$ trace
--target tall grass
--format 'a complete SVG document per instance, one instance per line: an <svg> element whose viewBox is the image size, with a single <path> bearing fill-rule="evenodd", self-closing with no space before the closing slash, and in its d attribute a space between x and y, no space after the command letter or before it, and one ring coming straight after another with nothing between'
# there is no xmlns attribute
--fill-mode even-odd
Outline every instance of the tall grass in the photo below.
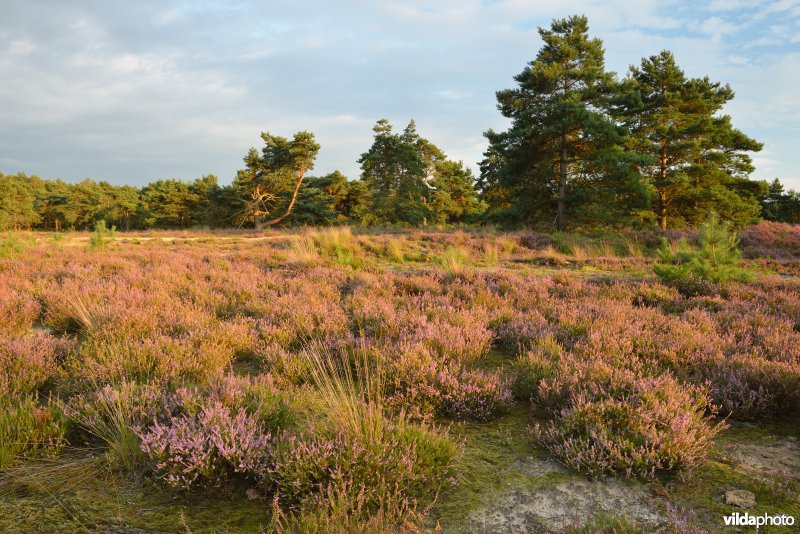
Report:
<svg viewBox="0 0 800 534"><path fill-rule="evenodd" d="M306 264L316 263L321 258L312 238L302 236L296 239L292 239L289 243L287 251L289 260L295 262Z"/></svg>
<svg viewBox="0 0 800 534"><path fill-rule="evenodd" d="M10 467L19 456L33 457L57 453L64 446L64 428L58 417L59 413L50 406L41 407L35 398L29 396L16 400L0 397L0 470Z"/></svg>
<svg viewBox="0 0 800 534"><path fill-rule="evenodd" d="M123 384L123 390L115 390L107 386L99 391L91 400L91 411L86 411L69 406L64 407L65 411L76 424L88 433L102 442L107 448L112 462L127 471L132 471L141 464L144 455L140 447L140 440L134 429L136 422L134 401L136 397L124 393L131 390L131 385Z"/></svg>
<svg viewBox="0 0 800 534"><path fill-rule="evenodd" d="M500 263L500 247L495 244L490 244L486 243L483 248L484 256L483 254L483 259L485 266L490 268L498 266Z"/></svg>
<svg viewBox="0 0 800 534"><path fill-rule="evenodd" d="M399 263L404 263L406 259L405 247L406 245L404 240L400 238L392 237L387 242L385 246L385 256L392 261Z"/></svg>
<svg viewBox="0 0 800 534"><path fill-rule="evenodd" d="M436 262L448 275L455 276L463 274L466 269L466 264L468 257L465 251L458 247L448 246L443 253L436 258Z"/></svg>
<svg viewBox="0 0 800 534"><path fill-rule="evenodd" d="M319 400L326 415L334 428L351 436L362 439L367 443L378 443L381 439L388 421L385 416L383 389L383 372L379 366L373 366L366 355L367 351L358 351L353 367L349 360L333 354L319 343L315 343L303 350L303 356L308 363L312 381L318 390Z"/></svg>

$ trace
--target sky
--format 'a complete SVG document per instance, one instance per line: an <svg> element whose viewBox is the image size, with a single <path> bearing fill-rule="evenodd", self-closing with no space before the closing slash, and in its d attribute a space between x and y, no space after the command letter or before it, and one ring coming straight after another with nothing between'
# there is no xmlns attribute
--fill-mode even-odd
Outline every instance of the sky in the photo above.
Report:
<svg viewBox="0 0 800 534"><path fill-rule="evenodd" d="M737 97L725 107L735 126L766 145L754 158L756 179L780 178L787 186L800 190L800 0L683 0L561 0L557 2L522 0L353 1L230 1L0 0L0 171L76 181L89 177L117 184L141 185L160 178L193 179L209 173L229 184L249 147L261 147L260 131L289 137L298 130L313 131L322 147L313 173L319 175L338 169L351 178L359 177L358 157L371 146L373 123L385 116L400 130L413 117L420 134L475 171L487 144L482 133L490 128L505 129L508 123L496 109L495 91L515 86L513 79L536 55L542 44L536 29L554 19L580 13L589 16L590 34L604 40L607 68L624 76L630 65L668 48L689 77L706 76L731 85Z"/></svg>

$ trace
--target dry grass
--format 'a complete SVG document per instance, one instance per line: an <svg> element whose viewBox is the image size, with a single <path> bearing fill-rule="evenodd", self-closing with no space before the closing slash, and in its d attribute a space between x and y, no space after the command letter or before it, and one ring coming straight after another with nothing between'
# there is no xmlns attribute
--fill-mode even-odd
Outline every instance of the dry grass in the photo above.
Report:
<svg viewBox="0 0 800 534"><path fill-rule="evenodd" d="M292 262L304 264L311 264L316 263L320 260L320 255L312 238L303 236L302 236L290 241L287 250L287 259Z"/></svg>
<svg viewBox="0 0 800 534"><path fill-rule="evenodd" d="M317 343L306 348L302 353L309 365L312 381L318 390L319 400L331 424L335 429L364 440L365 443L379 443L382 438L387 422L385 415L383 391L383 373L381 368L372 364L368 359L365 351L360 351L352 368L349 361L335 355Z"/></svg>

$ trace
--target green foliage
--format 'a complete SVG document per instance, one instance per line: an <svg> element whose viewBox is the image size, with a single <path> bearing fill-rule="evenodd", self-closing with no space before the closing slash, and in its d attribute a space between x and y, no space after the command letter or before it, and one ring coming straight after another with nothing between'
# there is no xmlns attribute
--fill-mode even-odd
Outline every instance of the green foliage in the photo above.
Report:
<svg viewBox="0 0 800 534"><path fill-rule="evenodd" d="M34 397L15 399L0 397L0 470L10 467L18 456L33 457L51 455L56 453L63 447L65 430L63 418L57 407L51 403L42 407Z"/></svg>
<svg viewBox="0 0 800 534"><path fill-rule="evenodd" d="M377 222L419 225L433 222L444 223L466 220L480 213L483 207L478 200L471 171L465 168L462 162L449 161L445 154L432 143L418 134L413 119L401 134L392 133L392 126L387 119L380 119L373 129L375 134L372 147L359 158L362 172L361 177L369 192L369 200Z"/></svg>
<svg viewBox="0 0 800 534"><path fill-rule="evenodd" d="M95 223L94 232L89 241L89 249L102 251L106 250L107 246L113 243L116 236L116 226L112 225L110 228L106 226L105 220L100 220Z"/></svg>
<svg viewBox="0 0 800 534"><path fill-rule="evenodd" d="M294 134L292 140L265 132L260 133L265 145L259 154L255 148L251 148L243 159L245 164L245 169L239 170L232 186L239 194L244 206L239 215L243 222L251 220L259 230L264 216L275 217L265 222L271 225L279 223L290 215L299 194L306 172L312 169L320 148L311 132L301 131Z"/></svg>
<svg viewBox="0 0 800 534"><path fill-rule="evenodd" d="M699 249L692 248L685 240L681 240L675 248L664 238L658 253L659 262L654 265L655 273L666 283L676 284L691 279L705 280L716 283L723 283L731 281L747 281L752 278L752 273L739 267L738 262L740 256L736 234L731 230L730 223L721 221L717 215L712 213L698 230Z"/></svg>
<svg viewBox="0 0 800 534"><path fill-rule="evenodd" d="M735 96L730 86L710 81L708 77L688 79L677 64L671 52L663 51L659 54L642 60L640 67L631 67L628 77L623 82L617 98L617 116L630 132L625 141L627 148L649 156L651 162L640 167L641 176L650 183L657 193L654 210L662 229L667 229L667 219L674 217L679 225L696 225L712 208L739 226L757 221L759 213L758 196L764 192L760 182L751 182L746 178L753 170L752 162L746 152L759 151L763 146L733 127L729 115L719 115L721 108Z"/></svg>
<svg viewBox="0 0 800 534"><path fill-rule="evenodd" d="M462 274L465 270L468 257L464 250L458 247L448 246L442 254L435 258L436 263L450 276L454 276Z"/></svg>
<svg viewBox="0 0 800 534"><path fill-rule="evenodd" d="M786 190L777 178L768 184L766 189L759 199L762 211L762 215L765 220L796 224L800 224L800 193L794 190Z"/></svg>
<svg viewBox="0 0 800 534"><path fill-rule="evenodd" d="M18 236L9 233L0 240L0 257L11 257L24 251L25 247L24 243Z"/></svg>
<svg viewBox="0 0 800 534"><path fill-rule="evenodd" d="M648 192L628 169L629 165L639 161L638 154L622 151L619 129L603 110L605 106L605 93L613 84L613 76L605 71L602 41L588 36L588 20L582 16L573 16L567 19L554 20L549 29L540 28L539 33L544 43L538 54L515 79L519 87L497 92L498 107L503 115L513 121L507 132L486 131L490 145L481 164L481 186L483 199L490 205L490 216L506 223L554 222L561 231L566 227L567 210L571 217L612 222L622 213L646 206ZM597 210L597 206L606 207L604 211Z"/></svg>

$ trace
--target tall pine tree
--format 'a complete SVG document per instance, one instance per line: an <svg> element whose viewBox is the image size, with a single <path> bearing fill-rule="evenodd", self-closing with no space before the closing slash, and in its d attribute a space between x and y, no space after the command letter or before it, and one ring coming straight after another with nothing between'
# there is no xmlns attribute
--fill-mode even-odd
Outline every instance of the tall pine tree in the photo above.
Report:
<svg viewBox="0 0 800 534"><path fill-rule="evenodd" d="M631 149L650 156L652 164L641 166L640 171L656 190L655 212L661 228L666 230L669 217L676 216L684 223L697 224L711 211L716 211L722 216L741 225L757 220L759 211L757 199L764 187L747 179L753 168L748 152L761 150L762 145L731 126L730 116L718 114L722 107L735 96L729 85L712 82L707 78L688 79L668 50L659 54L643 59L640 67L632 66L623 86L627 96L619 110L619 116L629 130L628 143Z"/></svg>
<svg viewBox="0 0 800 534"><path fill-rule="evenodd" d="M552 216L554 209L556 226L562 230L566 228L568 211L576 206L581 196L582 183L609 176L608 166L614 167L612 155L623 156L618 146L620 134L615 123L602 111L605 103L604 89L613 85L613 75L605 71L602 41L588 36L588 19L584 16L574 16L554 21L549 29L540 28L539 33L544 43L536 58L515 79L519 87L497 92L498 108L505 117L513 119L509 131L499 133L491 130L485 134L490 143L481 166L482 172L479 183L484 198L501 217L514 219L518 222L530 222Z"/></svg>

